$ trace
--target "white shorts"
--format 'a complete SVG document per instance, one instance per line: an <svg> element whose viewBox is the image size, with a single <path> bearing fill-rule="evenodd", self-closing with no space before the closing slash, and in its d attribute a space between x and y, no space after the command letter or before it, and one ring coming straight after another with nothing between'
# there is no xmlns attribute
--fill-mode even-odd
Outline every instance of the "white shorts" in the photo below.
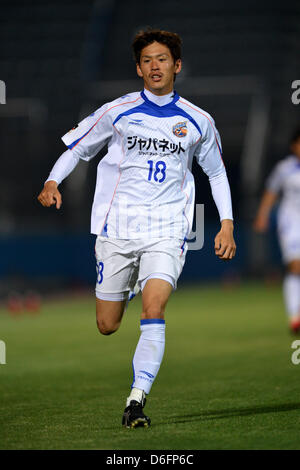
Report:
<svg viewBox="0 0 300 470"><path fill-rule="evenodd" d="M300 259L300 220L299 213L294 211L288 210L285 208L280 210L278 214L278 233L279 241L281 249L283 261L287 263L295 259Z"/></svg>
<svg viewBox="0 0 300 470"><path fill-rule="evenodd" d="M113 239L102 236L97 236L95 248L97 277L96 286L96 297L100 299L117 301L127 299L131 292L137 293L138 291L143 289L148 279L153 278L163 279L167 281L176 289L178 279L183 269L186 254L188 247L186 241L175 239L163 239L159 238L151 239L139 239L133 240Z"/></svg>

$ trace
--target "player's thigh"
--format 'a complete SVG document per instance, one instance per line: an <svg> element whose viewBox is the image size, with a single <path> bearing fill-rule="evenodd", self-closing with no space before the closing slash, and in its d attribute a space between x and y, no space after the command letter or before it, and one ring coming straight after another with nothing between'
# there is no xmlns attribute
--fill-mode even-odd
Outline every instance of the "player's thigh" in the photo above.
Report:
<svg viewBox="0 0 300 470"><path fill-rule="evenodd" d="M298 275L300 275L300 258L298 259L294 259L289 261L287 265L288 271L293 274Z"/></svg>
<svg viewBox="0 0 300 470"><path fill-rule="evenodd" d="M125 308L126 304L126 300L115 301L103 300L96 297L96 318L97 324L99 331L103 334L110 334L116 331L119 327L121 323Z"/></svg>
<svg viewBox="0 0 300 470"><path fill-rule="evenodd" d="M130 289L129 283L136 269L135 266L135 257L130 248L129 244L122 240L113 240L103 237L97 237L95 248L97 277L96 284L96 296L104 300L124 300ZM113 298L109 298L109 294L112 294ZM113 297L118 296L118 298Z"/></svg>
<svg viewBox="0 0 300 470"><path fill-rule="evenodd" d="M286 210L287 209L279 211L278 224L278 230L279 242L281 249L282 256L283 260L287 267L288 271L298 274L299 273L300 249L300 219L299 214Z"/></svg>
<svg viewBox="0 0 300 470"><path fill-rule="evenodd" d="M173 286L167 281L162 279L156 278L150 278L146 283L143 289L142 294L142 312L141 317L142 319L159 318L163 319L166 306L169 298L173 290Z"/></svg>
<svg viewBox="0 0 300 470"><path fill-rule="evenodd" d="M165 308L171 292L176 289L178 279L182 271L184 265L187 248L180 240L171 240L165 240L155 241L144 248L140 261L139 282L142 290L143 308L143 312L144 318L163 318Z"/></svg>
<svg viewBox="0 0 300 470"><path fill-rule="evenodd" d="M101 333L106 334L110 334L118 329L123 315L131 285L137 274L136 259L128 242L121 240L111 240L104 237L98 237L95 246L97 266L97 276L95 292L96 292L96 314L98 327Z"/></svg>

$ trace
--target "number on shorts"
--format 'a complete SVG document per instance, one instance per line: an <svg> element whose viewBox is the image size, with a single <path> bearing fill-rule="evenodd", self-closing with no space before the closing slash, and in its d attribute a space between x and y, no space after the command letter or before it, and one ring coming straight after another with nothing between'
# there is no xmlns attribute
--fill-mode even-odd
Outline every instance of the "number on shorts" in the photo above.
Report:
<svg viewBox="0 0 300 470"><path fill-rule="evenodd" d="M100 284L102 283L103 279L103 272L104 266L103 262L97 262L96 265L97 279L97 283Z"/></svg>

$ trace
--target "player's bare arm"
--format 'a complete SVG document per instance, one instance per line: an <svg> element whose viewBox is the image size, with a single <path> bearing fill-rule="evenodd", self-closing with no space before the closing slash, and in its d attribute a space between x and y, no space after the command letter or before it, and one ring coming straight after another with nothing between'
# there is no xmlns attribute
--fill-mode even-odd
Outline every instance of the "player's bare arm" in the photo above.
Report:
<svg viewBox="0 0 300 470"><path fill-rule="evenodd" d="M234 226L233 225L233 221L229 219L224 219L221 223L221 229L218 233L215 238L215 253L220 259L224 260L228 260L232 259L235 255L236 251L236 246L233 235Z"/></svg>
<svg viewBox="0 0 300 470"><path fill-rule="evenodd" d="M257 214L253 223L253 228L256 232L260 233L264 233L268 229L270 213L278 197L278 195L272 191L266 190L263 195Z"/></svg>
<svg viewBox="0 0 300 470"><path fill-rule="evenodd" d="M57 188L58 185L56 181L47 181L45 184L43 189L37 198L41 204L45 207L49 207L55 204L57 209L61 209L60 208L62 204L62 198L61 194Z"/></svg>

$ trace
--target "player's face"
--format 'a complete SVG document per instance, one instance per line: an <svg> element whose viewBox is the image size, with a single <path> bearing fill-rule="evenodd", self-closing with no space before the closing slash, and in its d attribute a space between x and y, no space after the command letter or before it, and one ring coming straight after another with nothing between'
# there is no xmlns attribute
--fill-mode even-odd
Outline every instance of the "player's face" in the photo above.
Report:
<svg viewBox="0 0 300 470"><path fill-rule="evenodd" d="M298 138L291 146L291 150L294 155L296 155L300 160L300 138Z"/></svg>
<svg viewBox="0 0 300 470"><path fill-rule="evenodd" d="M174 64L174 60L169 49L166 45L155 42L147 46L142 50L139 64L137 64L137 73L144 81L144 88L157 95L164 95L172 92L174 84L174 75L180 72L181 68L181 59L177 60Z"/></svg>

